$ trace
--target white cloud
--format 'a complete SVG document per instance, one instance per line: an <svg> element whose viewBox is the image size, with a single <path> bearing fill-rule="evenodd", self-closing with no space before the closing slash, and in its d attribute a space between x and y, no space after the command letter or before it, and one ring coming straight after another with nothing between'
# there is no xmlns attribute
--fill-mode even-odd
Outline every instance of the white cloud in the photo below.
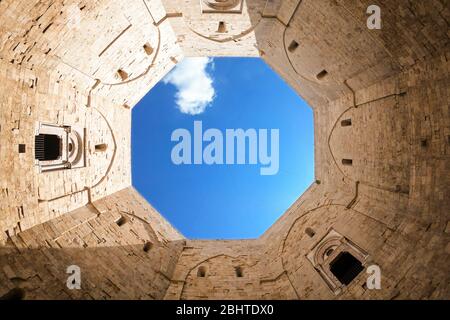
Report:
<svg viewBox="0 0 450 320"><path fill-rule="evenodd" d="M213 86L213 81L212 77L207 71L208 65L213 66L213 59L200 57L198 58L186 58L175 67L163 80L164 83L169 83L177 87L176 99L176 103L180 111L187 114L196 115L202 113L215 98L215 90Z"/></svg>

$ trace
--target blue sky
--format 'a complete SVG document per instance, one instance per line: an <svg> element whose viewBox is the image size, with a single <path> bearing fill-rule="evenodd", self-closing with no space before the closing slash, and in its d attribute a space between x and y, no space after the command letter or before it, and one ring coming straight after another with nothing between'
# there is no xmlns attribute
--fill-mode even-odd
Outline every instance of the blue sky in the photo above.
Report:
<svg viewBox="0 0 450 320"><path fill-rule="evenodd" d="M132 119L132 178L134 187L175 227L185 236L191 239L237 239L256 238L263 234L307 188L314 180L313 112L304 101L274 72L259 58L187 58L152 89L133 110ZM185 165L175 165L171 159L172 148L178 143L171 140L172 132L179 128L188 129L193 136L194 121L202 121L203 129L216 128L225 134L225 129L279 129L279 172L274 175L260 175L260 164L232 165Z"/></svg>

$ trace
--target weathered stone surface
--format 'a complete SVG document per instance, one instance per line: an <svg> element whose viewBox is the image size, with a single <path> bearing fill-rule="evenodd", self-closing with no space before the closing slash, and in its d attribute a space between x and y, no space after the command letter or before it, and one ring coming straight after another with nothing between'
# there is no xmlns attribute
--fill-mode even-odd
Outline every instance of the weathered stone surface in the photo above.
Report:
<svg viewBox="0 0 450 320"><path fill-rule="evenodd" d="M382 30L368 30L366 9L372 2L364 0L247 0L218 12L199 0L65 1L34 0L2 0L0 8L0 297L15 288L24 289L26 299L379 299L450 299L449 238L450 205L449 24L450 14L447 1L381 1ZM317 180L260 239L241 241L205 241L185 239L131 187L130 146L131 109L183 56L260 56L313 107L315 126L315 174ZM331 229L366 253L364 265L378 264L382 272L382 290L369 290L365 285L367 274L362 272L336 295L307 257ZM34 134L39 122L85 128L86 167L40 173L34 158ZM82 290L68 290L66 268L71 265L81 266Z"/></svg>

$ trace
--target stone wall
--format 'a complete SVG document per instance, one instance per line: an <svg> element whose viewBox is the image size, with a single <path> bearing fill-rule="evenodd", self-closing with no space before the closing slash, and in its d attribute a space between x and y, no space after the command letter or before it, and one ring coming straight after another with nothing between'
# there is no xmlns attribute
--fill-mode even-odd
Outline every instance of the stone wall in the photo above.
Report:
<svg viewBox="0 0 450 320"><path fill-rule="evenodd" d="M8 242L0 250L0 284L0 297L16 287L25 291L25 299L162 299L167 288L184 241L181 235L167 224L165 220L150 207L134 189L128 188L65 215L9 238ZM82 290L69 290L66 285L68 275L67 268L73 264L81 268Z"/></svg>
<svg viewBox="0 0 450 320"><path fill-rule="evenodd" d="M450 297L448 260L450 252L449 193L450 178L449 53L448 29L450 12L446 1L381 1L382 30L368 30L366 9L373 2L346 0L244 0L220 13L203 1L132 0L125 4L113 1L25 1L5 0L0 2L0 179L0 297L18 287L28 299L413 299L446 299ZM260 56L295 89L314 109L315 143L315 182L260 239L227 241L186 240L130 186L130 116L132 107L184 56ZM34 134L38 122L78 126L86 131L86 165L82 168L40 173L34 162ZM349 285L336 287L324 261L339 254L342 247L360 256L364 270ZM72 264L82 267L82 290L68 290L66 268ZM367 268L375 263L382 271L382 290L369 290L366 285ZM107 144L107 150L95 150L97 144ZM19 153L19 144L25 145L25 153ZM327 250L326 243L338 243Z"/></svg>

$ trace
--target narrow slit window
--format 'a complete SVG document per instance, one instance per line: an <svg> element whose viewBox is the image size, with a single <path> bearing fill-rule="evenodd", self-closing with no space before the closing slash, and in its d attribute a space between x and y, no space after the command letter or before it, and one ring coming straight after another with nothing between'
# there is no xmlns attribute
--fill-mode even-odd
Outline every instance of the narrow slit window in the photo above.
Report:
<svg viewBox="0 0 450 320"><path fill-rule="evenodd" d="M352 166L353 163L352 159L342 159L342 164L348 166Z"/></svg>
<svg viewBox="0 0 450 320"><path fill-rule="evenodd" d="M323 80L328 74L329 73L325 70L323 70L317 74L316 78L319 80Z"/></svg>
<svg viewBox="0 0 450 320"><path fill-rule="evenodd" d="M143 251L145 252L149 252L153 246L153 244L149 241L148 241L144 244Z"/></svg>
<svg viewBox="0 0 450 320"><path fill-rule="evenodd" d="M145 52L146 52L147 55L151 55L154 51L153 47L148 43L146 43L143 47Z"/></svg>
<svg viewBox="0 0 450 320"><path fill-rule="evenodd" d="M239 266L237 267L235 267L236 278L237 277L243 277L243 271L241 267Z"/></svg>
<svg viewBox="0 0 450 320"><path fill-rule="evenodd" d="M290 52L294 52L299 46L299 45L294 39L290 44L288 48L289 53Z"/></svg>
<svg viewBox="0 0 450 320"><path fill-rule="evenodd" d="M60 137L56 135L46 134L40 134L35 137L35 159L42 161L51 161L56 160L60 157L61 153L61 141Z"/></svg>
<svg viewBox="0 0 450 320"><path fill-rule="evenodd" d="M341 125L342 127L351 126L352 124L352 120L350 119L346 119L341 121Z"/></svg>
<svg viewBox="0 0 450 320"><path fill-rule="evenodd" d="M127 80L129 76L128 73L127 74L124 70L120 69L117 72L122 81L123 81Z"/></svg>
<svg viewBox="0 0 450 320"><path fill-rule="evenodd" d="M227 31L225 22L221 21L219 23L217 32L220 33L225 33Z"/></svg>
<svg viewBox="0 0 450 320"><path fill-rule="evenodd" d="M107 150L107 144L98 144L96 145L95 146L95 151L98 152L103 152Z"/></svg>
<svg viewBox="0 0 450 320"><path fill-rule="evenodd" d="M348 252L342 252L334 259L330 265L330 270L332 273L342 284L347 285L351 283L358 275L360 273L364 270L364 268L361 262L351 254Z"/></svg>
<svg viewBox="0 0 450 320"><path fill-rule="evenodd" d="M206 268L204 266L200 266L197 271L197 277L202 277L202 278L206 276Z"/></svg>
<svg viewBox="0 0 450 320"><path fill-rule="evenodd" d="M123 216L122 216L115 221L118 226L120 227L124 225L127 221L127 219Z"/></svg>
<svg viewBox="0 0 450 320"><path fill-rule="evenodd" d="M427 139L422 139L421 142L421 146L425 148L426 146L427 148L428 143Z"/></svg>
<svg viewBox="0 0 450 320"><path fill-rule="evenodd" d="M314 238L315 233L313 229L309 227L307 228L306 228L305 232L308 236L312 238L313 236Z"/></svg>

